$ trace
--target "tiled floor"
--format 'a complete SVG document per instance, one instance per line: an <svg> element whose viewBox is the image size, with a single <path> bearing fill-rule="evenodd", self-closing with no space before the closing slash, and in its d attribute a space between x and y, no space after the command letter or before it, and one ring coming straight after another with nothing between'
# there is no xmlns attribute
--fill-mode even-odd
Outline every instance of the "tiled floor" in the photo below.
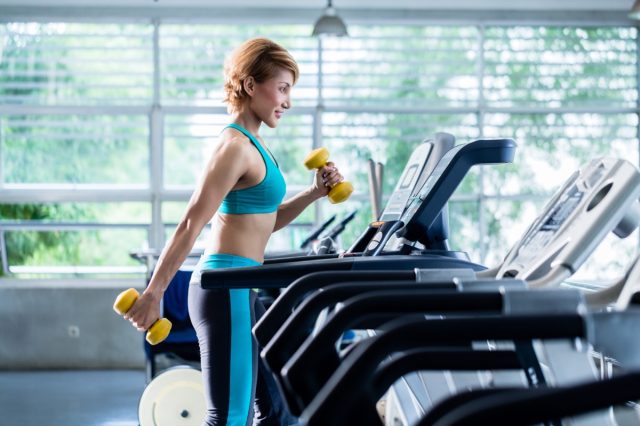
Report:
<svg viewBox="0 0 640 426"><path fill-rule="evenodd" d="M143 370L107 370L103 371L46 371L12 372L0 371L0 425L5 426L137 426L137 408L139 399L145 387L145 375Z"/></svg>

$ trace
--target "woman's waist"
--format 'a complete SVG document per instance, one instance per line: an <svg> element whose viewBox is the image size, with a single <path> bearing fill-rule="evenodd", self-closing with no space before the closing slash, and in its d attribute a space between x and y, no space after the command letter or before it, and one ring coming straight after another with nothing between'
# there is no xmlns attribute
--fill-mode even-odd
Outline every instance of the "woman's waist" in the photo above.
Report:
<svg viewBox="0 0 640 426"><path fill-rule="evenodd" d="M264 254L270 234L266 235L256 232L226 232L222 231L213 233L212 237L205 248L204 256L219 254L237 256L252 259L259 263L263 263Z"/></svg>
<svg viewBox="0 0 640 426"><path fill-rule="evenodd" d="M201 275L203 271L208 270L250 267L255 267L261 265L263 261L237 254L214 252L216 253L204 251L206 252L204 253L195 267L190 279L190 284L197 285L201 285Z"/></svg>
<svg viewBox="0 0 640 426"><path fill-rule="evenodd" d="M199 263L202 269L209 269L226 268L239 267L258 266L262 264L262 260L257 259L234 253L214 252L216 253L205 252L200 259Z"/></svg>
<svg viewBox="0 0 640 426"><path fill-rule="evenodd" d="M214 217L213 226L222 232L247 233L264 233L268 238L276 222L277 212L267 213L235 214L217 212Z"/></svg>
<svg viewBox="0 0 640 426"><path fill-rule="evenodd" d="M239 249L236 247L229 247L228 245L216 246L215 245L206 248L201 258L201 261L209 259L221 259L232 258L247 259L247 260L258 264L262 264L264 260L264 250L255 250Z"/></svg>

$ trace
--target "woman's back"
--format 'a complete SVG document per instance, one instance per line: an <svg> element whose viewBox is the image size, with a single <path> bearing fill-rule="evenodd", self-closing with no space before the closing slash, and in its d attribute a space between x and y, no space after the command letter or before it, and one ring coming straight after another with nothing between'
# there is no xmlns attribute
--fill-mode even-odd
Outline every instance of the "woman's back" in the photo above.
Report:
<svg viewBox="0 0 640 426"><path fill-rule="evenodd" d="M239 161L246 161L247 172L226 196L220 208L212 220L212 236L207 245L206 254L220 253L237 255L262 262L268 240L274 229L278 207L287 191L284 180L275 160L267 152L259 139L237 124L233 124L222 133L222 143L226 142L240 145L244 154Z"/></svg>

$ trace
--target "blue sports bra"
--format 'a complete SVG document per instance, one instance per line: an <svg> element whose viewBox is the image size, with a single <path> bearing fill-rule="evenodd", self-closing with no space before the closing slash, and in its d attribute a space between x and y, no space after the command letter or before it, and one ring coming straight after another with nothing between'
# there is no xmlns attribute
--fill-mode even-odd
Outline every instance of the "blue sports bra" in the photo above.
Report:
<svg viewBox="0 0 640 426"><path fill-rule="evenodd" d="M247 188L230 191L223 200L219 209L219 212L227 214L250 214L271 213L277 211L278 207L284 198L286 191L286 184L278 165L265 151L257 139L245 129L238 124L232 123L225 127L225 129L229 127L236 129L246 135L258 150L263 158L266 169L266 173L264 179L257 185Z"/></svg>

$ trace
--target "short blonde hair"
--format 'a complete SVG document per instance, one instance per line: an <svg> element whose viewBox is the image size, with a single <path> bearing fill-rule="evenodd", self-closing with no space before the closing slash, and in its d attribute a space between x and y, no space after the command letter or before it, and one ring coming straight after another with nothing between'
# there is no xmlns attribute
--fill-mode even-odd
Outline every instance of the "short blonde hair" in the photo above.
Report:
<svg viewBox="0 0 640 426"><path fill-rule="evenodd" d="M224 97L223 102L227 103L229 114L240 111L244 102L248 97L243 84L248 77L253 77L257 83L261 83L275 76L279 68L293 72L294 85L299 77L299 69L297 63L288 51L278 44L266 38L258 37L247 40L235 49L225 62L224 69Z"/></svg>

